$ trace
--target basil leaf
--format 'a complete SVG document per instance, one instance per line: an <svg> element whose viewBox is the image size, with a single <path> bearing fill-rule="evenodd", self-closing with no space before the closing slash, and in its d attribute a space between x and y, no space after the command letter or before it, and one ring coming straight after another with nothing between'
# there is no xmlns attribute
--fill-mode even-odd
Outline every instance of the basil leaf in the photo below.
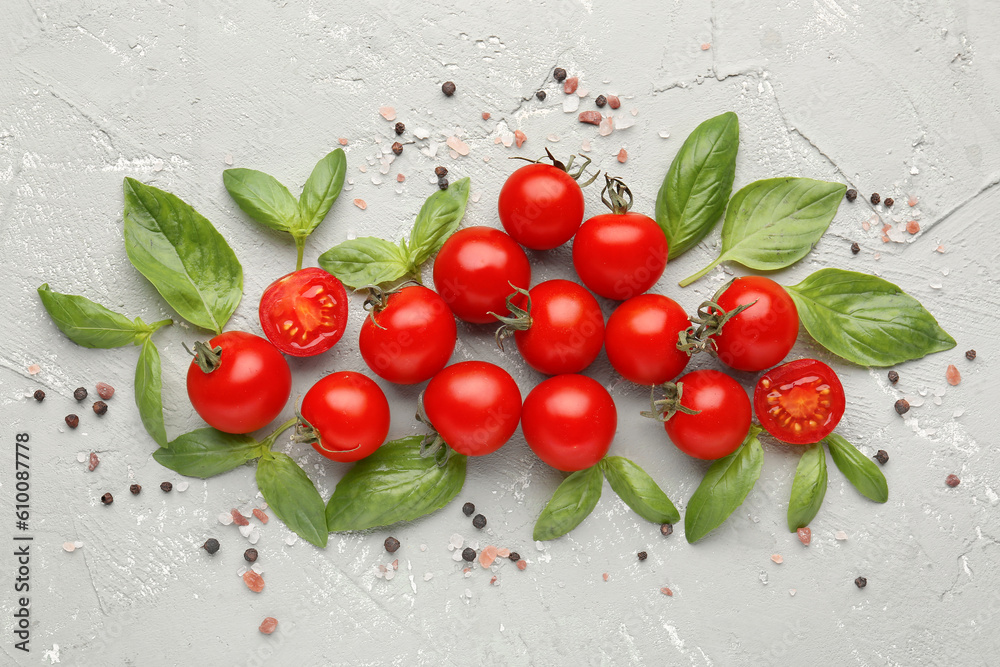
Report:
<svg viewBox="0 0 1000 667"><path fill-rule="evenodd" d="M341 192L346 174L346 158L343 149L338 148L324 156L316 165L306 182L298 203L298 215L295 235L308 236L323 220Z"/></svg>
<svg viewBox="0 0 1000 667"><path fill-rule="evenodd" d="M156 443L163 447L167 447L168 443L163 414L162 403L162 391L161 360L157 349L151 338L147 337L143 342L138 361L134 378L135 398L136 405L139 411L141 420L146 430Z"/></svg>
<svg viewBox="0 0 1000 667"><path fill-rule="evenodd" d="M231 470L262 454L260 444L250 436L225 433L212 428L201 428L177 437L168 444L154 452L153 458L162 465L183 475L201 478L208 478Z"/></svg>
<svg viewBox="0 0 1000 667"><path fill-rule="evenodd" d="M291 530L307 541L321 548L327 546L328 534L323 500L312 481L297 463L284 453L271 452L258 462L256 476L258 487L269 507L285 524Z"/></svg>
<svg viewBox="0 0 1000 667"><path fill-rule="evenodd" d="M197 326L220 333L241 299L243 279L241 266L235 254L222 236L208 220L176 196L127 177L124 181L124 230L126 251L131 262L154 286L167 302L184 318Z"/></svg>
<svg viewBox="0 0 1000 667"><path fill-rule="evenodd" d="M656 201L655 218L668 240L669 259L675 258L703 239L724 213L731 193L735 176L736 160L739 144L739 121L735 112L727 112L703 122L689 135L673 160L659 190Z"/></svg>
<svg viewBox="0 0 1000 667"><path fill-rule="evenodd" d="M602 459L600 466L612 489L625 503L644 519L656 523L677 523L680 519L680 515L672 502L656 483L645 471L632 461L623 457L609 456Z"/></svg>
<svg viewBox="0 0 1000 667"><path fill-rule="evenodd" d="M743 502L759 478L763 463L763 450L757 437L760 432L758 427L752 426L742 445L733 453L714 462L709 468L699 486L690 499L685 515L685 528L686 538L689 543L694 543L722 524Z"/></svg>
<svg viewBox="0 0 1000 667"><path fill-rule="evenodd" d="M787 515L788 528L792 532L809 525L820 509L827 489L827 470L825 450L821 445L811 445L803 451L798 464L791 491Z"/></svg>
<svg viewBox="0 0 1000 667"><path fill-rule="evenodd" d="M756 270L774 270L787 267L805 257L826 230L835 215L846 190L846 185L803 178L786 177L756 181L746 186L736 193L728 205L723 226L721 255L704 269L680 282L681 287L695 281L723 261L734 261Z"/></svg>
<svg viewBox="0 0 1000 667"><path fill-rule="evenodd" d="M890 282L874 276L856 272L830 268L817 271L797 285L786 288L796 305L801 322L814 339L833 353L857 364L868 366L889 366L955 347L956 341L942 329L932 315L915 299Z"/></svg>
<svg viewBox="0 0 1000 667"><path fill-rule="evenodd" d="M466 177L451 184L447 190L438 190L428 197L418 214L409 242L409 258L412 265L419 266L439 250L447 238L456 231L464 215L470 191L470 179Z"/></svg>
<svg viewBox="0 0 1000 667"><path fill-rule="evenodd" d="M263 172L250 169L236 168L224 170L223 175L224 185L231 196L245 213L258 222L278 231L291 232L298 220L298 202L285 186L272 176Z"/></svg>
<svg viewBox="0 0 1000 667"><path fill-rule="evenodd" d="M832 458L837 467L862 495L878 503L885 503L888 499L888 486L885 477L873 460L867 457L842 437L834 432L822 440L828 446Z"/></svg>
<svg viewBox="0 0 1000 667"><path fill-rule="evenodd" d="M441 465L435 456L420 456L422 436L413 436L385 443L372 454L354 465L339 482L326 507L327 526L330 532L355 531L412 520L440 509L449 503L460 491L465 481L467 456L452 452L445 465Z"/></svg>
<svg viewBox="0 0 1000 667"><path fill-rule="evenodd" d="M37 291L45 308L58 328L76 344L89 348L113 348L133 344L138 345L150 334L171 320L166 320L149 326L138 317L133 321L82 296L63 294L52 291L47 283L40 286Z"/></svg>
<svg viewBox="0 0 1000 667"><path fill-rule="evenodd" d="M542 541L554 539L570 531L582 522L592 512L602 493L603 477L600 464L572 473L558 487L536 522L533 532L533 540Z"/></svg>
<svg viewBox="0 0 1000 667"><path fill-rule="evenodd" d="M318 259L319 266L338 278L347 286L355 289L371 285L376 285L395 281L416 269L410 265L399 247L388 241L373 237L364 237L343 242L320 255Z"/></svg>

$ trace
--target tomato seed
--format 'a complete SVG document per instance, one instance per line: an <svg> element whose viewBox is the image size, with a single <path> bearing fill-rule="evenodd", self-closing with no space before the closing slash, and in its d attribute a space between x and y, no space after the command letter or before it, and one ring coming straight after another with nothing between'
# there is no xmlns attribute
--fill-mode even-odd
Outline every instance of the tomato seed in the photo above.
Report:
<svg viewBox="0 0 1000 667"><path fill-rule="evenodd" d="M468 562L473 562L476 558L477 554L475 550L470 547L466 547L462 552L462 559Z"/></svg>
<svg viewBox="0 0 1000 667"><path fill-rule="evenodd" d="M910 407L909 402L905 399L899 399L894 403L894 408L899 415L902 415L909 411Z"/></svg>
<svg viewBox="0 0 1000 667"><path fill-rule="evenodd" d="M553 75L555 81L560 83L564 81L567 77L567 73L565 69L560 67L554 68Z"/></svg>
<svg viewBox="0 0 1000 667"><path fill-rule="evenodd" d="M867 578L858 576L854 582L859 589L863 589L867 584Z"/></svg>
<svg viewBox="0 0 1000 667"><path fill-rule="evenodd" d="M946 478L946 485L952 488L956 487L960 484L960 480L957 476L953 474L949 474Z"/></svg>
<svg viewBox="0 0 1000 667"><path fill-rule="evenodd" d="M112 386L104 382L98 382L95 387L98 394L100 398L104 400L108 400L112 398L114 394L115 390Z"/></svg>
<svg viewBox="0 0 1000 667"><path fill-rule="evenodd" d="M210 538L201 546L208 554L213 555L220 550L220 544L218 540L214 538Z"/></svg>
<svg viewBox="0 0 1000 667"><path fill-rule="evenodd" d="M467 516L471 516L475 511L475 505L471 502L466 502L462 508L463 513Z"/></svg>
<svg viewBox="0 0 1000 667"><path fill-rule="evenodd" d="M877 205L880 203L881 199L879 193L874 193L870 196L870 200L873 205Z"/></svg>
<svg viewBox="0 0 1000 667"><path fill-rule="evenodd" d="M110 505L113 501L113 497L111 493L107 492L101 496L101 502L106 505Z"/></svg>
<svg viewBox="0 0 1000 667"><path fill-rule="evenodd" d="M78 401L82 401L86 399L88 395L87 390L83 387L79 387L74 390L74 398Z"/></svg>
<svg viewBox="0 0 1000 667"><path fill-rule="evenodd" d="M637 555L639 561L644 561L647 559L648 555L646 551L639 551Z"/></svg>
<svg viewBox="0 0 1000 667"><path fill-rule="evenodd" d="M896 384L898 382L899 378L898 372L893 370L889 371L887 375L889 380L892 384Z"/></svg>
<svg viewBox="0 0 1000 667"><path fill-rule="evenodd" d="M138 495L141 491L141 485L137 484L131 484L129 488L131 494L134 495Z"/></svg>
<svg viewBox="0 0 1000 667"><path fill-rule="evenodd" d="M270 617L266 617L262 622L259 627L259 631L263 634L269 635L273 633L277 627L278 623L277 619Z"/></svg>
<svg viewBox="0 0 1000 667"><path fill-rule="evenodd" d="M478 529L481 529L485 527L487 523L487 520L485 516L481 514L477 514L473 519L473 526Z"/></svg>
<svg viewBox="0 0 1000 667"><path fill-rule="evenodd" d="M880 464L883 465L888 462L889 458L888 453L884 450L879 449L873 458Z"/></svg>
<svg viewBox="0 0 1000 667"><path fill-rule="evenodd" d="M169 492L171 491L173 487L172 483L168 482L162 482L160 485L161 490L164 492Z"/></svg>
<svg viewBox="0 0 1000 667"><path fill-rule="evenodd" d="M396 122L394 128L394 130L397 135L402 135L405 131L405 125L401 122Z"/></svg>
<svg viewBox="0 0 1000 667"><path fill-rule="evenodd" d="M850 248L852 253L857 255L860 251L860 246L857 242L853 242Z"/></svg>
<svg viewBox="0 0 1000 667"><path fill-rule="evenodd" d="M546 99L547 95L545 91L544 90L540 90L536 92L536 97L539 101L543 101Z"/></svg>
<svg viewBox="0 0 1000 667"><path fill-rule="evenodd" d="M385 539L384 543L384 547L387 552L392 553L398 550L401 544L400 544L399 540L391 536Z"/></svg>
<svg viewBox="0 0 1000 667"><path fill-rule="evenodd" d="M251 563L255 562L258 558L258 551L254 548L249 548L245 550L243 557L246 561Z"/></svg>
<svg viewBox="0 0 1000 667"><path fill-rule="evenodd" d="M849 202L854 202L859 194L856 189L851 188L846 191L846 197Z"/></svg>
<svg viewBox="0 0 1000 667"><path fill-rule="evenodd" d="M454 82L450 81L446 81L441 88L442 92L447 96L450 97L454 94L456 90L456 86Z"/></svg>
<svg viewBox="0 0 1000 667"><path fill-rule="evenodd" d="M79 417L75 414L69 414L64 418L66 423L70 428L74 429L78 427L79 423Z"/></svg>
<svg viewBox="0 0 1000 667"><path fill-rule="evenodd" d="M102 416L107 412L108 408L107 404L103 401L98 401L94 402L92 409L97 415Z"/></svg>
<svg viewBox="0 0 1000 667"><path fill-rule="evenodd" d="M45 393L42 389L37 389L33 394L34 399L39 402L43 401L45 397Z"/></svg>
<svg viewBox="0 0 1000 667"><path fill-rule="evenodd" d="M970 362L976 359L977 354L975 349L971 349L965 352L965 356ZM44 392L43 395L44 398Z"/></svg>

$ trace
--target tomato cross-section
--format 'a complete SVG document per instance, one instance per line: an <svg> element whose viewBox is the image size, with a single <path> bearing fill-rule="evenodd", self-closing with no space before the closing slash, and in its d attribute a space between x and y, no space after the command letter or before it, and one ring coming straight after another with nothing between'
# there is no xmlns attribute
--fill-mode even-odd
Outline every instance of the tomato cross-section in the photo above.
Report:
<svg viewBox="0 0 1000 667"><path fill-rule="evenodd" d="M844 413L846 403L843 387L835 372L824 363L813 359L799 359L772 369L759 380L754 393L754 408L762 426L777 439L790 444L810 444L820 441L834 430Z"/></svg>

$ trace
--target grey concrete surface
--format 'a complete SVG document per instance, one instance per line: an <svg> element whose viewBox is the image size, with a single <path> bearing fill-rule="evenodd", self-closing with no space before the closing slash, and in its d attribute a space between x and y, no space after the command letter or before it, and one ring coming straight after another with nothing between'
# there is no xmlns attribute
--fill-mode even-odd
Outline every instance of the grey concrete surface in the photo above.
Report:
<svg viewBox="0 0 1000 667"><path fill-rule="evenodd" d="M997 665L1000 624L1000 466L997 459L997 212L1000 207L1000 13L993 1L829 0L453 3L180 0L176 2L9 0L0 23L0 243L6 295L2 302L0 509L0 662L26 665L347 664ZM640 210L651 213L659 182L684 137L702 120L728 109L739 113L742 134L736 185L786 173L838 181L897 199L894 209L847 202L809 258L775 276L787 285L826 265L877 273L919 298L958 342L956 349L901 365L895 388L884 373L839 362L802 335L792 355L817 356L836 366L850 402L840 432L867 453L888 450L889 503L868 503L831 467L828 494L806 549L784 527L795 453L769 440L759 485L723 528L693 547L680 528L669 539L627 509L607 487L595 513L572 534L537 549L530 528L561 477L535 460L520 434L494 456L470 462L468 480L456 503L424 520L364 534L334 535L325 551L297 541L277 519L262 528L257 546L267 588L256 596L237 577L247 541L217 514L258 501L251 467L177 490L181 478L155 463L131 396L137 349L89 350L76 347L51 325L34 291L43 282L150 321L176 316L129 263L122 242L122 177L131 176L176 193L213 221L233 246L245 269L245 294L229 327L259 332L255 305L265 285L294 266L293 244L253 224L226 195L220 174L230 163L273 173L297 193L315 161L345 136L351 186L309 242L305 261L352 235L401 236L429 192L435 164L472 178L473 192L465 223L499 226L494 203L513 156L579 152L587 141L596 166L628 179ZM610 387L622 417L613 452L639 461L682 509L706 467L673 449L656 423L638 418L646 391L617 381L604 356L587 372ZM13 449L17 432L31 435L31 652L16 650ZM174 435L201 425L185 398L183 346L204 333L178 324L160 335L168 432ZM583 111L599 93L617 93L633 126L604 137L569 113L549 73L558 65L581 77ZM683 291L675 283L715 257L719 232L671 264L656 288L692 310L740 266L722 269ZM366 369L355 348L363 311L357 302L344 341L329 355L293 363L297 395L330 369ZM455 532L473 545L511 546L530 562L523 573L507 563L465 576L447 546ZM454 358L501 359L526 393L540 378L514 355L496 351L489 331L465 326ZM103 420L86 413L76 432L63 427L62 416L77 409L71 390L101 380L118 388ZM408 146L383 177L375 159L393 138L382 105L431 137ZM305 466L326 499L346 468L289 441L280 445ZM420 432L412 418L417 390L382 384L393 406L392 438ZM535 280L572 275L568 248L532 256ZM386 534L400 538L399 572L390 582L375 576ZM490 519L480 534L459 509L469 499ZM454 158L443 144L447 136L461 136L471 153ZM494 142L517 128L528 136L522 149ZM915 407L902 419L891 408L899 396L910 396ZM223 543L214 558L197 548L210 535ZM256 631L265 615L280 619L275 635ZM93 473L77 457L92 450L102 459ZM962 369L960 386L944 382L948 363ZM894 228L913 218L922 228L914 237ZM459 91L446 100L439 85L450 78ZM38 387L49 395L41 405L26 397ZM589 192L588 215L601 209L595 192ZM963 479L954 490L943 484L949 472ZM145 487L137 498L126 492L132 480ZM98 502L105 490L116 494L110 508Z"/></svg>

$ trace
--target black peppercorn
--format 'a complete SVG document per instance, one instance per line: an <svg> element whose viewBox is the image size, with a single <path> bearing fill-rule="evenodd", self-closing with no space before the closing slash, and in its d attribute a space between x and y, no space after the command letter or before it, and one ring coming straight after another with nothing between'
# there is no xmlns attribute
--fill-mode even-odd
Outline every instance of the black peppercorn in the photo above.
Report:
<svg viewBox="0 0 1000 667"><path fill-rule="evenodd" d="M873 458L880 464L883 465L889 461L889 457L886 451L880 449Z"/></svg>
<svg viewBox="0 0 1000 667"><path fill-rule="evenodd" d="M449 97L455 93L456 89L456 85L451 81L447 81L442 85L441 89L444 94Z"/></svg>
<svg viewBox="0 0 1000 667"><path fill-rule="evenodd" d="M102 416L107 412L108 408L107 404L103 401L98 400L93 405L93 410L97 415Z"/></svg>
<svg viewBox="0 0 1000 667"><path fill-rule="evenodd" d="M892 198L886 198L883 204L887 207L892 207L894 203L894 199Z"/></svg>
<svg viewBox="0 0 1000 667"><path fill-rule="evenodd" d="M88 395L87 390L83 387L79 387L74 390L73 397L78 401L82 401L86 399Z"/></svg>
<svg viewBox="0 0 1000 667"><path fill-rule="evenodd" d="M405 131L405 127L404 123L400 122L396 122L394 127L395 133L398 135L402 135Z"/></svg>
<svg viewBox="0 0 1000 667"><path fill-rule="evenodd" d="M476 557L476 552L473 548L466 547L462 553L462 557L465 561L470 562L474 561Z"/></svg>
<svg viewBox="0 0 1000 667"><path fill-rule="evenodd" d="M79 421L79 417L75 414L70 414L65 417L65 421L68 426L73 429L77 428Z"/></svg>
<svg viewBox="0 0 1000 667"><path fill-rule="evenodd" d="M129 488L130 492L134 495L138 495L141 491L141 485L137 484L131 484Z"/></svg>
<svg viewBox="0 0 1000 667"><path fill-rule="evenodd" d="M860 589L864 588L867 584L867 578L858 576L853 583Z"/></svg>
<svg viewBox="0 0 1000 667"><path fill-rule="evenodd" d="M859 194L856 189L851 188L846 191L846 197L849 202L854 202Z"/></svg>
<svg viewBox="0 0 1000 667"><path fill-rule="evenodd" d="M391 149L394 154L398 156L403 152L403 146L399 141L392 143Z"/></svg>
<svg viewBox="0 0 1000 667"><path fill-rule="evenodd" d="M906 399L899 399L894 403L894 408L899 415L903 415L910 409L910 405Z"/></svg>
<svg viewBox="0 0 1000 667"><path fill-rule="evenodd" d="M462 508L463 513L467 516L471 516L475 511L475 505L470 502L466 502Z"/></svg>
<svg viewBox="0 0 1000 667"><path fill-rule="evenodd" d="M599 108L603 108L607 103L607 98L603 95L601 95L596 98L595 103Z"/></svg>
<svg viewBox="0 0 1000 667"><path fill-rule="evenodd" d="M855 242L851 245L850 249L853 254L858 254L860 251L860 245L856 242Z"/></svg>
<svg viewBox="0 0 1000 667"><path fill-rule="evenodd" d="M171 491L173 487L171 482L162 482L160 485L161 490L164 492L169 492Z"/></svg>
<svg viewBox="0 0 1000 667"><path fill-rule="evenodd" d="M554 79L558 82L562 82L567 78L567 73L565 69L560 67L556 67L553 72Z"/></svg>
<svg viewBox="0 0 1000 667"><path fill-rule="evenodd" d="M399 549L400 545L399 540L391 536L385 539L384 543L384 547L387 552L393 553Z"/></svg>
<svg viewBox="0 0 1000 667"><path fill-rule="evenodd" d="M870 200L873 205L876 205L880 203L881 199L880 195L878 193L874 193L870 196Z"/></svg>
<svg viewBox="0 0 1000 667"><path fill-rule="evenodd" d="M210 538L201 546L208 554L213 555L220 550L220 544L218 540L214 538Z"/></svg>
<svg viewBox="0 0 1000 667"><path fill-rule="evenodd" d="M43 401L45 397L45 393L43 390L39 389L34 392L33 396L35 400L39 402Z"/></svg>
<svg viewBox="0 0 1000 667"><path fill-rule="evenodd" d="M540 90L536 92L536 98L540 101L544 101L546 98L546 92L542 90Z"/></svg>
<svg viewBox="0 0 1000 667"><path fill-rule="evenodd" d="M513 562L517 562L521 559L520 555L516 552L511 552L509 556L509 559Z"/></svg>
<svg viewBox="0 0 1000 667"><path fill-rule="evenodd" d="M487 520L485 516L481 514L477 514L473 519L473 526L478 529L481 529L485 527L487 523Z"/></svg>
<svg viewBox="0 0 1000 667"><path fill-rule="evenodd" d="M639 551L637 555L639 561L644 561L647 559L648 555L646 551Z"/></svg>
<svg viewBox="0 0 1000 667"><path fill-rule="evenodd" d="M449 186L449 182L447 178L441 177L438 181L438 186L440 190L447 190Z"/></svg>
<svg viewBox="0 0 1000 667"><path fill-rule="evenodd" d="M110 505L113 501L113 497L111 493L107 492L101 496L101 502L106 505Z"/></svg>
<svg viewBox="0 0 1000 667"><path fill-rule="evenodd" d="M897 371L892 370L887 373L888 379L892 384L896 384L899 379L899 375Z"/></svg>
<svg viewBox="0 0 1000 667"><path fill-rule="evenodd" d="M672 524L668 523L663 523L660 528L660 531L663 536L667 536L671 535L673 531Z"/></svg>
<svg viewBox="0 0 1000 667"><path fill-rule="evenodd" d="M445 176L449 173L447 168L443 166L437 166L434 170L435 175L440 178Z"/></svg>
<svg viewBox="0 0 1000 667"><path fill-rule="evenodd" d="M244 553L244 559L248 562L255 562L258 558L258 551L254 548L247 548Z"/></svg>
<svg viewBox="0 0 1000 667"><path fill-rule="evenodd" d="M975 360L977 355L976 350L972 349L965 352L965 357L970 361ZM36 399L37 397L37 392L36 393ZM44 398L44 393L43 396ZM37 399L40 400L42 399Z"/></svg>

